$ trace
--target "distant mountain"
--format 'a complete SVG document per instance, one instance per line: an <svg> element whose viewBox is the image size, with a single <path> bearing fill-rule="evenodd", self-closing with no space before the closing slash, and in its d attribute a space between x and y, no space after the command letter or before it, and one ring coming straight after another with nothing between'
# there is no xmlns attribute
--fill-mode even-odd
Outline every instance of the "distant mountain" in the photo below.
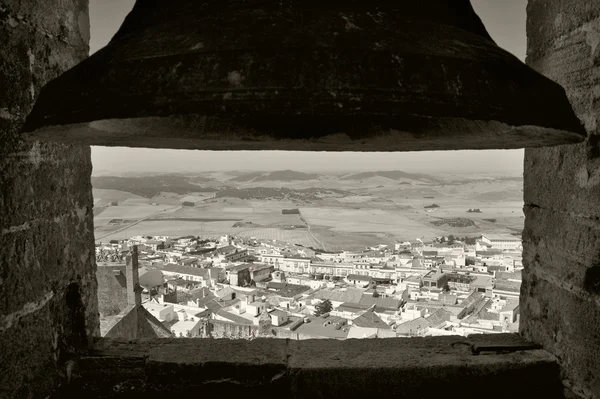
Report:
<svg viewBox="0 0 600 399"><path fill-rule="evenodd" d="M98 189L104 189L117 190L132 193L146 198L150 198L162 192L170 192L178 194L186 194L196 192L214 191L214 189L208 188L204 188L190 182L190 178L182 175L170 174L172 175L139 176L135 177L107 176L92 176L91 180L93 188Z"/></svg>
<svg viewBox="0 0 600 399"><path fill-rule="evenodd" d="M417 173L409 173L401 171L374 171L372 172L365 172L352 174L341 177L342 180L363 180L371 178L381 177L397 181L402 180L413 180L430 183L436 183L440 182L440 180L430 175Z"/></svg>
<svg viewBox="0 0 600 399"><path fill-rule="evenodd" d="M321 177L317 174L311 174L289 170L282 170L284 171L262 172L253 172L249 173L229 179L229 181L236 182L250 182L273 181L298 181L315 180Z"/></svg>
<svg viewBox="0 0 600 399"><path fill-rule="evenodd" d="M264 172L249 172L230 179L229 180L229 181L236 182L247 182L252 181L256 178L265 174Z"/></svg>

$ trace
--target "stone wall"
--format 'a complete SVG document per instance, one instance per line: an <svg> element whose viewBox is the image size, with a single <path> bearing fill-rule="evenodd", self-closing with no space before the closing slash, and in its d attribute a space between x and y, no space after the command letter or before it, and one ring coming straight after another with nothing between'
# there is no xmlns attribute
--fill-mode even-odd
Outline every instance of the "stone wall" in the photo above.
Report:
<svg viewBox="0 0 600 399"><path fill-rule="evenodd" d="M244 397L321 399L330 398L432 398L490 399L523 398L564 399L556 359L544 350L530 349L507 353L491 351L485 354L473 355L472 348L528 345L521 338L506 334L467 337L437 337L378 340L374 339L328 340L293 340L257 338L251 341L222 339L211 340L191 338L134 341L101 339L87 357L83 357L74 368L70 392L65 392L65 398L126 398L130 397L153 398L177 397L240 398Z"/></svg>
<svg viewBox="0 0 600 399"><path fill-rule="evenodd" d="M529 0L527 11L528 64L564 86L576 112L588 131L588 141L580 145L526 150L524 192L525 199L524 262L523 284L521 290L521 331L526 338L543 344L545 348L557 356L562 367L564 383L578 396L587 398L600 397L600 237L600 139L598 124L600 115L600 0Z"/></svg>
<svg viewBox="0 0 600 399"><path fill-rule="evenodd" d="M0 349L2 361L0 377L0 397L13 398L46 397L66 380L71 358L87 343L87 337L99 333L97 309L92 208L90 148L45 144L25 144L19 140L19 130L40 89L45 83L87 56L89 36L88 4L86 0L10 0L0 2Z"/></svg>

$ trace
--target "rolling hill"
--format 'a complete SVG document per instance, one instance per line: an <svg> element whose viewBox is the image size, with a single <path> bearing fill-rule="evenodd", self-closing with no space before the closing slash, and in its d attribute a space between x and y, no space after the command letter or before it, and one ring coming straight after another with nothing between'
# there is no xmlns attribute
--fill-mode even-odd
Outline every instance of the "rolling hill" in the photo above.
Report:
<svg viewBox="0 0 600 399"><path fill-rule="evenodd" d="M178 194L188 194L194 192L202 192L215 191L211 188L203 188L195 184L190 183L190 178L182 175L157 175L153 176L124 177L112 176L92 176L91 180L93 188L98 189L107 189L128 192L143 197L150 198L162 192L170 192Z"/></svg>
<svg viewBox="0 0 600 399"><path fill-rule="evenodd" d="M262 172L252 172L229 179L229 181L236 182L251 182L274 181L282 181L286 182L293 181L302 181L319 179L319 174L311 174L289 170L282 170L284 171Z"/></svg>
<svg viewBox="0 0 600 399"><path fill-rule="evenodd" d="M425 183L438 183L440 179L437 179L432 176L426 174L414 173L409 173L401 171L378 171L357 173L343 176L340 178L343 180L363 180L373 178L385 178L398 181L405 180L412 180Z"/></svg>

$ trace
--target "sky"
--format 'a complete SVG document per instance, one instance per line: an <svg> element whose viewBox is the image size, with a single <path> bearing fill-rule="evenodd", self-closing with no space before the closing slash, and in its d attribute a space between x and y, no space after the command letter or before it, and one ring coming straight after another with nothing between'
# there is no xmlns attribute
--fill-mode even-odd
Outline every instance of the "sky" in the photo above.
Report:
<svg viewBox="0 0 600 399"><path fill-rule="evenodd" d="M314 172L323 171L354 171L403 170L409 172L425 172L470 173L474 170L481 173L500 173L508 175L522 175L523 165L523 150L498 150L422 152L371 153L345 152L341 153L265 151L197 151L129 148L123 147L92 147L92 160L94 167L94 174L150 172L195 172L225 170L276 170L289 169ZM526 53L526 0L471 0L473 7L498 45L524 61ZM135 2L134 0L90 0L90 20L91 28L90 55L105 46L116 32Z"/></svg>

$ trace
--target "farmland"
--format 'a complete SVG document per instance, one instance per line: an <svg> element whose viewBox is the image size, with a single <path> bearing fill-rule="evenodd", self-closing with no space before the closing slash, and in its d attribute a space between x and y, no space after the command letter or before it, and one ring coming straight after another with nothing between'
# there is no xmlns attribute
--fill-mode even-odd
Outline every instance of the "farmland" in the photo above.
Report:
<svg viewBox="0 0 600 399"><path fill-rule="evenodd" d="M308 247L321 248L321 244L313 238L313 236L309 233L307 229L290 229L292 230L277 228L258 228L260 229L242 230L238 231L234 230L232 233L240 236L259 239L276 240L288 242Z"/></svg>
<svg viewBox="0 0 600 399"><path fill-rule="evenodd" d="M162 176L156 181L160 191L151 188L152 176L144 176L139 184L134 178L102 180L104 189L94 188L96 238L102 240L124 238L135 235L206 235L237 234L250 237L280 240L313 247L324 247L328 250L355 250L382 243L386 244L423 237L427 239L442 235L476 236L483 232L517 234L523 229L522 179L516 178L475 177L467 179L451 179L399 172L358 173L343 176L332 174L306 174L283 171L278 173L263 173L219 172L195 177L178 176L171 180L170 176ZM283 214L281 210L298 208L301 214ZM137 194L123 191L125 183L134 187ZM466 212L470 209L481 209L480 213ZM425 208L433 204L439 205L432 208Z"/></svg>

